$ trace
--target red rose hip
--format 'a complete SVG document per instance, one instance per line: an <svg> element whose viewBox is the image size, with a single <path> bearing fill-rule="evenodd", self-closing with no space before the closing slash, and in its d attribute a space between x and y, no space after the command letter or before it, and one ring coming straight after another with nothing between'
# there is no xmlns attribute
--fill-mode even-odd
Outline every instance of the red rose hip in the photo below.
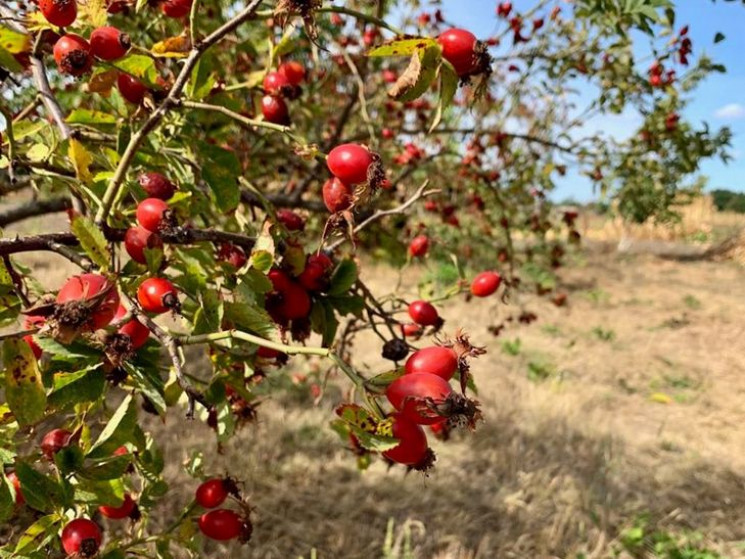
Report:
<svg viewBox="0 0 745 559"><path fill-rule="evenodd" d="M450 348L439 346L431 346L417 351L410 356L406 362L405 367L406 374L427 373L432 374L440 377L447 381L451 379L458 368L458 358L454 350Z"/></svg>
<svg viewBox="0 0 745 559"><path fill-rule="evenodd" d="M471 33L462 29L449 29L441 34L437 39L442 48L442 57L452 64L456 72L459 76L463 76L473 72L477 68L478 62L475 50L477 45L477 38Z"/></svg>
<svg viewBox="0 0 745 559"><path fill-rule="evenodd" d="M130 257L136 262L142 264L146 264L145 249L162 249L163 242L159 235L139 226L130 228L126 231L124 241L125 248Z"/></svg>
<svg viewBox="0 0 745 559"><path fill-rule="evenodd" d="M340 145L332 149L327 158L327 165L332 174L345 184L350 185L354 185L367 182L368 178L368 171L374 160L373 154L367 149L361 145L348 143Z"/></svg>
<svg viewBox="0 0 745 559"><path fill-rule="evenodd" d="M280 97L272 95L266 95L262 98L261 107L263 116L266 121L275 124L284 125L286 126L290 124L289 110L285 101Z"/></svg>
<svg viewBox="0 0 745 559"><path fill-rule="evenodd" d="M74 34L67 34L58 39L53 48L54 57L60 72L78 77L90 71L93 63L93 57L90 45L84 38Z"/></svg>
<svg viewBox="0 0 745 559"><path fill-rule="evenodd" d="M176 187L167 177L160 173L156 172L144 172L138 176L138 181L140 185L150 198L157 198L166 201L170 199L176 191Z"/></svg>
<svg viewBox="0 0 745 559"><path fill-rule="evenodd" d="M225 541L237 538L243 533L245 525L243 520L235 511L224 509L218 509L203 514L199 519L198 523L200 531L209 538L220 541Z"/></svg>
<svg viewBox="0 0 745 559"><path fill-rule="evenodd" d="M77 15L77 4L76 0L40 0L38 4L44 18L51 24L60 27L70 26L76 19Z"/></svg>
<svg viewBox="0 0 745 559"><path fill-rule="evenodd" d="M409 247L409 254L413 257L422 257L426 255L428 251L429 245L429 238L425 235L421 235L416 237L410 242Z"/></svg>
<svg viewBox="0 0 745 559"><path fill-rule="evenodd" d="M99 526L90 520L83 518L77 518L68 523L64 528L61 535L61 540L63 549L68 555L85 558L92 557L97 553L100 547L102 539L102 535Z"/></svg>
<svg viewBox="0 0 745 559"><path fill-rule="evenodd" d="M497 291L501 283L501 277L498 273L491 271L486 271L477 275L472 282L470 288L472 294L477 297L486 297Z"/></svg>
<svg viewBox="0 0 745 559"><path fill-rule="evenodd" d="M114 27L101 27L94 30L90 37L90 45L93 54L100 59L109 61L118 59L124 56L130 48L131 44L129 36Z"/></svg>
<svg viewBox="0 0 745 559"><path fill-rule="evenodd" d="M107 326L113 318L119 306L119 295L114 284L105 277L97 274L88 273L70 278L62 287L58 293L56 301L59 305L91 305L88 309L89 314L85 323L79 325L82 331L96 330Z"/></svg>
<svg viewBox="0 0 745 559"><path fill-rule="evenodd" d="M224 480L220 478L214 478L204 482L196 489L195 500L200 506L211 509L219 506L225 501L228 496L228 492Z"/></svg>
<svg viewBox="0 0 745 559"><path fill-rule="evenodd" d="M394 462L406 465L417 465L423 461L427 453L428 447L426 435L422 427L405 418L401 413L394 413L391 417L393 418L392 433L393 437L399 440L398 445L391 449L383 452L383 456Z"/></svg>
<svg viewBox="0 0 745 559"><path fill-rule="evenodd" d="M65 429L53 429L45 434L40 444L41 451L48 459L53 460L55 454L60 450L70 444L72 433Z"/></svg>
<svg viewBox="0 0 745 559"><path fill-rule="evenodd" d="M192 0L165 0L160 4L160 8L163 14L171 18L180 18L189 15L192 4Z"/></svg>
<svg viewBox="0 0 745 559"><path fill-rule="evenodd" d="M117 79L117 86L123 98L130 103L138 105L141 104L148 90L146 86L137 79L130 75L125 73L120 73Z"/></svg>
<svg viewBox="0 0 745 559"><path fill-rule="evenodd" d="M437 324L439 320L439 316L435 306L425 301L419 300L411 303L408 308L409 315L415 323L424 326L431 326Z"/></svg>
<svg viewBox="0 0 745 559"><path fill-rule="evenodd" d="M335 176L334 178L327 180L322 189L323 200L329 212L334 213L349 209L353 203L352 191L347 185Z"/></svg>
<svg viewBox="0 0 745 559"><path fill-rule="evenodd" d="M444 417L430 407L442 405L451 393L452 389L446 380L439 376L428 373L414 373L403 375L391 383L386 390L386 395L391 404L407 418L414 423L427 425L441 422Z"/></svg>
<svg viewBox="0 0 745 559"><path fill-rule="evenodd" d="M169 213L169 207L167 203L157 198L147 198L139 203L136 212L137 220L141 227L152 232L156 232L167 224Z"/></svg>
<svg viewBox="0 0 745 559"><path fill-rule="evenodd" d="M148 312L160 314L172 309L175 310L179 308L178 295L176 289L169 280L162 278L148 278L140 284L137 294L138 301L144 310Z"/></svg>
<svg viewBox="0 0 745 559"><path fill-rule="evenodd" d="M136 503L129 494L125 494L123 502L120 506L116 507L112 506L99 506L98 509L102 515L110 519L122 519L130 517L136 507Z"/></svg>

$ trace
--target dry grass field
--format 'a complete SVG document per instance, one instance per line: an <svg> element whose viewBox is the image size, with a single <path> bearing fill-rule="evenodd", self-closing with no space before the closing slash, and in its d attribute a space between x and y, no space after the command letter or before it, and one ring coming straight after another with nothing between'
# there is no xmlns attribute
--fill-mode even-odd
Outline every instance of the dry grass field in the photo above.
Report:
<svg viewBox="0 0 745 559"><path fill-rule="evenodd" d="M165 447L173 493L154 513L166 523L190 500L195 483L180 470L183 460L194 451L203 451L208 472L229 470L244 482L255 506L255 536L245 548L209 546L203 556L263 559L435 559L668 557L672 559L704 559L745 557L745 269L731 261L677 261L640 253L616 253L614 237L606 232L601 243L593 240L560 274L562 290L569 294L567 306L559 308L532 296L513 297L507 306L497 299L474 303L455 301L443 307L446 329L462 326L489 351L472 365L486 419L475 434L459 434L446 443L434 442L438 465L428 478L377 462L366 473L357 472L354 458L328 426L341 395L330 386L320 404L314 407L306 386L294 387L260 406L259 422L244 429L218 454L210 431L200 422L187 423L174 411L164 423L147 419ZM45 285L54 288L70 270L57 256L29 259ZM356 365L384 371L377 339L362 338L355 348ZM512 323L496 338L486 328L523 309L535 312L539 319L529 326ZM390 290L390 272L367 262L363 272L370 286L382 294ZM287 385L288 374L307 371L313 364L296 358L285 370L272 372L267 381ZM652 553L653 532L668 535L679 555ZM414 295L419 271L406 273L400 295ZM693 555L693 547L712 550L710 555ZM188 362L199 375L199 359ZM27 232L39 226L30 222L23 225Z"/></svg>

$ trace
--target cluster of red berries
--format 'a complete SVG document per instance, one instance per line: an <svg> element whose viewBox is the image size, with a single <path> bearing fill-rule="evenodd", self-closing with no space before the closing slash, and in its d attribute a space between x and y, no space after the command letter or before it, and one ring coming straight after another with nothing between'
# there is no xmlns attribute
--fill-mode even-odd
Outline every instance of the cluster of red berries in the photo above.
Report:
<svg viewBox="0 0 745 559"><path fill-rule="evenodd" d="M658 61L654 61L649 68L649 83L654 88L659 88L671 85L675 79L675 71L671 69L666 72L662 63Z"/></svg>
<svg viewBox="0 0 745 559"><path fill-rule="evenodd" d="M252 525L249 518L249 510L246 504L240 500L240 494L234 481L229 478L211 478L200 484L195 493L195 500L198 505L207 509L213 509L201 515L198 520L199 529L205 536L213 540L224 541L232 540L238 538L243 544L249 540L252 532ZM234 495L237 503L243 508L242 515L231 509L219 508L230 495Z"/></svg>
<svg viewBox="0 0 745 559"><path fill-rule="evenodd" d="M678 48L678 52L679 60L682 65L687 66L689 62L688 61L688 57L692 52L692 41L688 35L689 29L687 25L680 30L678 40L680 41L680 45Z"/></svg>
<svg viewBox="0 0 745 559"><path fill-rule="evenodd" d="M381 166L379 156L371 151L366 147L358 144L350 143L337 146L330 151L326 160L327 166L333 177L326 181L322 188L322 194L324 202L330 213L337 213L350 209L355 202L355 195L354 188L361 185L369 185L372 190L379 187L387 188L391 186Z"/></svg>
<svg viewBox="0 0 745 559"><path fill-rule="evenodd" d="M264 96L261 101L262 114L267 122L283 125L290 125L290 120L289 110L285 99L297 99L301 93L300 84L305 80L306 71L303 65L295 60L280 65L277 70L268 72L263 81Z"/></svg>

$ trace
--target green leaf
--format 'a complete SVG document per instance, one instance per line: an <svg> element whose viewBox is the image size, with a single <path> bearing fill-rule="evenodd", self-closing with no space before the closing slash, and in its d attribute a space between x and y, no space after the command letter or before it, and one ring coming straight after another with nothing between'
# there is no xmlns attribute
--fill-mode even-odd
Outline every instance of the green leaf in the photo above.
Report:
<svg viewBox="0 0 745 559"><path fill-rule="evenodd" d="M44 512L50 512L54 510L63 503L64 492L62 487L53 479L44 475L37 471L28 464L24 462L16 462L16 474L20 481L23 494L27 504L32 508Z"/></svg>
<svg viewBox="0 0 745 559"><path fill-rule="evenodd" d="M87 455L88 458L101 458L110 456L117 448L123 444L132 440L134 430L137 420L137 413L135 403L132 396L128 395L122 402L109 421L90 450Z"/></svg>
<svg viewBox="0 0 745 559"><path fill-rule="evenodd" d="M346 294L356 281L358 276L358 271L356 263L352 259L347 259L341 261L335 270L331 278L330 285L328 292L328 296L336 296Z"/></svg>
<svg viewBox="0 0 745 559"><path fill-rule="evenodd" d="M31 47L31 36L17 31L8 27L0 26L0 43L5 50L12 54L18 54L24 52L29 51Z"/></svg>
<svg viewBox="0 0 745 559"><path fill-rule="evenodd" d="M15 499L11 482L7 478L4 473L0 470L0 521L4 521L12 515L15 507Z"/></svg>
<svg viewBox="0 0 745 559"><path fill-rule="evenodd" d="M227 212L234 210L240 201L240 192L236 178L242 174L240 163L236 155L232 152L207 143L199 143L199 150L200 158L203 163L202 176L214 193L216 203L220 211Z"/></svg>
<svg viewBox="0 0 745 559"><path fill-rule="evenodd" d="M388 95L400 101L405 102L411 101L416 99L425 93L432 83L435 78L442 59L439 44L425 49L418 50L412 55L410 63L406 70L398 77L398 79L388 91Z"/></svg>
<svg viewBox="0 0 745 559"><path fill-rule="evenodd" d="M194 325L193 334L196 335L218 331L221 326L224 313L223 304L216 291L209 290L204 292L200 295L200 304L194 318Z"/></svg>
<svg viewBox="0 0 745 559"><path fill-rule="evenodd" d="M53 377L53 386L52 391L49 395L49 404L57 408L64 408L86 402L94 402L103 394L105 386L105 374L99 365L94 365L83 370L70 373L56 373Z"/></svg>
<svg viewBox="0 0 745 559"><path fill-rule="evenodd" d="M335 339L339 323L335 315L334 310L330 303L326 300L319 300L314 302L310 316L311 326L314 331L322 335L322 347L329 347Z"/></svg>
<svg viewBox="0 0 745 559"><path fill-rule="evenodd" d="M429 132L432 132L440 123L444 112L451 104L457 90L459 79L451 64L441 64L440 69L440 95L435 115L432 124L430 125Z"/></svg>
<svg viewBox="0 0 745 559"><path fill-rule="evenodd" d="M75 488L74 498L76 502L85 503L93 505L101 505L118 506L122 504L126 490L122 478L105 480L94 480L81 478Z"/></svg>
<svg viewBox="0 0 745 559"><path fill-rule="evenodd" d="M75 472L82 467L84 459L83 453L78 445L72 445L61 449L54 454L54 461L58 469L62 475L67 475Z"/></svg>
<svg viewBox="0 0 745 559"><path fill-rule="evenodd" d="M78 475L83 478L100 481L105 480L111 480L121 478L127 471L131 463L131 456L116 456L108 460L78 470Z"/></svg>
<svg viewBox="0 0 745 559"><path fill-rule="evenodd" d="M100 111L79 108L72 111L68 116L66 120L69 123L73 124L104 125L111 125L116 123L116 117L112 114Z"/></svg>
<svg viewBox="0 0 745 559"><path fill-rule="evenodd" d="M251 332L270 340L279 341L279 332L275 324L265 309L254 303L242 302L227 302L225 305L225 318L236 327L241 330Z"/></svg>
<svg viewBox="0 0 745 559"><path fill-rule="evenodd" d="M132 53L120 59L111 62L111 65L118 69L135 77L142 81L147 85L151 87L159 87L156 82L158 76L154 61L151 57L139 54Z"/></svg>
<svg viewBox="0 0 745 559"><path fill-rule="evenodd" d="M422 50L439 45L435 39L423 37L414 37L416 38L397 39L387 42L367 53L367 56L375 57L410 56L419 50Z"/></svg>
<svg viewBox="0 0 745 559"><path fill-rule="evenodd" d="M58 529L56 524L60 523L61 519L58 515L54 514L42 517L31 525L23 534L20 538L14 552L14 556L21 556L35 549L44 548L51 540L57 536Z"/></svg>
<svg viewBox="0 0 745 559"><path fill-rule="evenodd" d="M329 297L326 299L341 316L351 314L361 318L364 307L364 298L357 295L347 295L343 296Z"/></svg>
<svg viewBox="0 0 745 559"><path fill-rule="evenodd" d="M102 232L93 222L90 218L78 215L73 220L71 226L72 231L80 242L81 246L91 260L103 270L108 269L110 257L105 238Z"/></svg>
<svg viewBox="0 0 745 559"><path fill-rule="evenodd" d="M124 367L128 371L129 378L136 387L150 401L161 416L165 415L167 406L164 393L164 383L158 371L151 368L135 366L133 363L125 363Z"/></svg>
<svg viewBox="0 0 745 559"><path fill-rule="evenodd" d="M214 66L213 60L202 57L198 62L193 71L187 87L187 95L193 99L200 100L206 97L211 91L216 81L213 70Z"/></svg>
<svg viewBox="0 0 745 559"><path fill-rule="evenodd" d="M405 372L404 368L399 368L379 374L367 380L365 383L375 387L384 388L391 384L395 380L401 377Z"/></svg>
<svg viewBox="0 0 745 559"><path fill-rule="evenodd" d="M4 48L0 47L0 67L4 68L12 73L23 72L23 67L13 56L9 51Z"/></svg>
<svg viewBox="0 0 745 559"><path fill-rule="evenodd" d="M46 405L46 394L42 382L38 363L29 345L21 339L15 338L7 338L3 345L3 362L5 369L5 398L12 412L20 425L32 424L43 418Z"/></svg>

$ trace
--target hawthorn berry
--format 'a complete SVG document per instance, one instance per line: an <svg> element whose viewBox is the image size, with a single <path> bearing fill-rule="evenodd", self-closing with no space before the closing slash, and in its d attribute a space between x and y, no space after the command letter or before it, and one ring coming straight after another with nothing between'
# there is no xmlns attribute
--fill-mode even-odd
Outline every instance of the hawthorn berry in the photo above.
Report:
<svg viewBox="0 0 745 559"><path fill-rule="evenodd" d="M138 300L143 309L147 312L160 314L172 309L176 310L179 308L178 293L175 287L168 279L154 277L156 278L149 278L142 282L138 288L137 295Z"/></svg>
<svg viewBox="0 0 745 559"><path fill-rule="evenodd" d="M392 429L392 434L394 438L398 439L398 444L393 448L383 452L383 456L394 462L406 465L416 465L423 461L427 453L428 447L426 435L421 426L412 422L400 413L395 413L391 415L393 420Z"/></svg>
<svg viewBox="0 0 745 559"><path fill-rule="evenodd" d="M330 213L335 213L349 209L353 201L353 197L351 189L343 182L338 178L334 177L326 181L322 188L322 193L324 202Z"/></svg>
<svg viewBox="0 0 745 559"><path fill-rule="evenodd" d="M125 55L131 46L130 38L127 34L114 27L107 26L98 28L91 33L90 40L90 44L93 55L103 60L109 61L121 58Z"/></svg>
<svg viewBox="0 0 745 559"><path fill-rule="evenodd" d="M25 499L21 489L20 481L15 471L10 471L6 476L8 480L14 488L15 496L15 505L19 506L25 503Z"/></svg>
<svg viewBox="0 0 745 559"><path fill-rule="evenodd" d="M287 209L281 209L276 212L277 218L284 226L288 231L302 231L305 226L305 222L303 218L294 211Z"/></svg>
<svg viewBox="0 0 745 559"><path fill-rule="evenodd" d="M58 39L54 46L53 50L54 58L61 73L65 73L78 77L90 71L93 63L93 58L90 44L83 38L74 34L67 34Z"/></svg>
<svg viewBox="0 0 745 559"><path fill-rule="evenodd" d="M350 185L357 185L368 181L369 168L374 162L374 156L369 150L361 145L349 143L337 146L330 151L327 158L327 166L333 175L345 184Z"/></svg>
<svg viewBox="0 0 745 559"><path fill-rule="evenodd" d="M56 302L67 307L66 315L76 315L63 317L82 330L95 330L106 327L113 318L119 305L119 295L114 284L102 275L88 273L70 278L62 287L57 294Z"/></svg>
<svg viewBox="0 0 745 559"><path fill-rule="evenodd" d="M214 478L206 481L199 485L195 494L195 501L202 507L210 509L220 506L226 499L229 493L224 480L221 478Z"/></svg>
<svg viewBox="0 0 745 559"><path fill-rule="evenodd" d="M171 18L180 18L189 15L192 4L192 0L165 0L160 4L160 8L163 14Z"/></svg>
<svg viewBox="0 0 745 559"><path fill-rule="evenodd" d="M477 38L473 34L466 30L453 28L446 31L439 35L438 41L442 48L442 55L454 68L458 76L464 76L472 73L478 69L478 57L476 52L477 44Z"/></svg>
<svg viewBox="0 0 745 559"><path fill-rule="evenodd" d="M138 180L140 185L150 198L157 198L166 201L172 197L176 191L176 187L167 177L160 173L156 172L144 172L139 175Z"/></svg>
<svg viewBox="0 0 745 559"><path fill-rule="evenodd" d="M306 71L303 65L296 61L289 61L279 65L278 71L286 80L291 86L299 86L304 80L306 75ZM264 86L266 89L266 84Z"/></svg>
<svg viewBox="0 0 745 559"><path fill-rule="evenodd" d="M139 203L136 210L136 214L137 220L141 227L152 232L156 232L168 224L170 214L170 210L168 204L159 198L147 198Z"/></svg>
<svg viewBox="0 0 745 559"><path fill-rule="evenodd" d="M87 558L96 555L100 547L102 540L102 535L100 529L97 524L90 520L85 518L77 518L68 523L63 530L61 536L62 547L67 554L73 556Z"/></svg>
<svg viewBox="0 0 745 559"><path fill-rule="evenodd" d="M428 251L429 247L429 238L425 235L421 235L416 237L410 242L409 247L409 254L413 257L422 257L426 255Z"/></svg>
<svg viewBox="0 0 745 559"><path fill-rule="evenodd" d="M452 389L447 381L440 376L428 373L412 373L403 375L391 383L386 390L386 396L391 404L408 419L414 423L428 425L441 421L443 416L435 408L442 405L452 393Z"/></svg>
<svg viewBox="0 0 745 559"><path fill-rule="evenodd" d="M147 341L150 334L150 330L136 318L133 318L128 321L119 327L118 333L128 336L133 350L142 347ZM123 317L127 314L126 308L120 305L114 319L119 319ZM127 452L123 446L125 455Z"/></svg>
<svg viewBox="0 0 745 559"><path fill-rule="evenodd" d="M405 365L405 374L429 373L440 377L447 381L450 380L458 369L458 357L453 349L440 346L432 346L418 350L410 356Z"/></svg>
<svg viewBox="0 0 745 559"><path fill-rule="evenodd" d="M411 303L408 307L408 311L409 315L415 323L424 326L431 326L437 324L440 319L436 309L430 302L419 300Z"/></svg>
<svg viewBox="0 0 745 559"><path fill-rule="evenodd" d="M146 264L145 249L162 249L163 245L163 241L159 235L140 226L128 228L124 238L124 245L127 252L134 261L142 264Z"/></svg>
<svg viewBox="0 0 745 559"><path fill-rule="evenodd" d="M220 541L225 541L237 538L244 532L246 526L244 520L234 511L226 509L217 509L203 514L199 519L198 523L200 531L209 538Z"/></svg>
<svg viewBox="0 0 745 559"><path fill-rule="evenodd" d="M41 441L40 446L42 452L49 460L53 460L56 453L63 448L69 446L72 437L72 433L65 429L58 428L50 431L45 434Z"/></svg>
<svg viewBox="0 0 745 559"><path fill-rule="evenodd" d="M470 290L473 295L477 297L486 297L497 291L501 283L501 277L498 273L491 271L486 271L478 274L473 280L470 287Z"/></svg>
<svg viewBox="0 0 745 559"><path fill-rule="evenodd" d="M122 504L118 507L102 505L98 507L99 512L104 516L110 519L122 519L130 517L137 507L136 503L129 494L125 494Z"/></svg>
<svg viewBox="0 0 745 559"><path fill-rule="evenodd" d="M266 94L278 96L282 95L286 90L292 86L292 85L285 74L278 71L273 71L267 73L263 81L263 87Z"/></svg>
<svg viewBox="0 0 745 559"><path fill-rule="evenodd" d="M283 98L272 95L266 95L262 97L261 106L263 116L266 121L275 124L287 126L290 124L289 110L287 105Z"/></svg>
<svg viewBox="0 0 745 559"><path fill-rule="evenodd" d="M148 90L148 88L140 81L136 78L126 73L120 73L117 79L117 86L123 98L130 103L138 105L142 103Z"/></svg>
<svg viewBox="0 0 745 559"><path fill-rule="evenodd" d="M60 27L65 27L70 25L76 20L77 14L77 4L76 0L39 0L39 9L46 20L53 25Z"/></svg>

